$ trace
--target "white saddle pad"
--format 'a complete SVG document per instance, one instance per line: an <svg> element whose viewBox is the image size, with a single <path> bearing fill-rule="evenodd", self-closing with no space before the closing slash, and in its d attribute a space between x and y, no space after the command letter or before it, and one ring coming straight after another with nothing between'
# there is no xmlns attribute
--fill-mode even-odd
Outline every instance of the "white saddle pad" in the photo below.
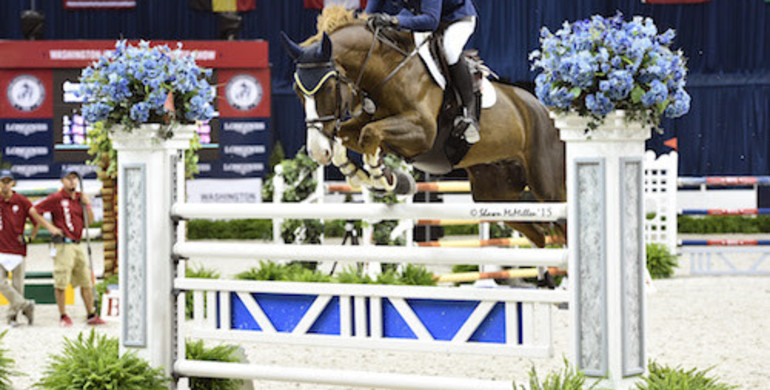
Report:
<svg viewBox="0 0 770 390"><path fill-rule="evenodd" d="M433 79L442 90L446 88L446 79L440 71L436 61L435 60L432 55L428 44L421 44L427 39L429 39L431 33L427 32L415 32L413 34L415 43L419 49L419 54L426 67L427 67ZM481 92L482 98L482 108L486 109L491 107L496 103L497 97L496 91L486 76L482 80Z"/></svg>

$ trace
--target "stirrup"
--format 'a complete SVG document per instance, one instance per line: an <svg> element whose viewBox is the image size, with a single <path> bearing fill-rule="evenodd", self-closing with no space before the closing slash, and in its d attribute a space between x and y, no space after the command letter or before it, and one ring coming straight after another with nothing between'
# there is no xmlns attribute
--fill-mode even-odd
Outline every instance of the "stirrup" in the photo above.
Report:
<svg viewBox="0 0 770 390"><path fill-rule="evenodd" d="M459 128L461 126L465 126L463 133L463 137L465 141L469 144L474 144L480 141L480 135L478 125L475 119L469 116L458 116L455 120L455 128Z"/></svg>

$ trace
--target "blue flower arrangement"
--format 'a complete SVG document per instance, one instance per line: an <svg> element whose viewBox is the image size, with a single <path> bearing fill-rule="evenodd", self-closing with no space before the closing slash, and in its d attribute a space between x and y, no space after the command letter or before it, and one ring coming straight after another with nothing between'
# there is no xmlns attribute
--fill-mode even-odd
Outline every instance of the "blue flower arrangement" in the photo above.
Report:
<svg viewBox="0 0 770 390"><path fill-rule="evenodd" d="M186 124L209 120L216 116L212 103L215 97L215 92L208 81L212 74L212 70L199 67L195 62L194 55L183 54L181 42L173 52L165 45L150 47L150 42L142 41L136 46L130 45L124 40L118 40L115 46L115 50L107 53L81 72L79 96L85 97L82 112L86 120L93 123L103 120L108 128L115 124L123 125L128 129L135 128L144 123L161 123L166 124L181 123Z"/></svg>
<svg viewBox="0 0 770 390"><path fill-rule="evenodd" d="M582 116L590 117L589 127L594 128L602 123L607 114L614 110L625 110L627 118L657 127L663 116L670 118L680 117L689 111L691 98L684 88L687 74L686 61L681 51L674 51L670 48L676 33L670 29L660 35L651 18L634 17L631 21L624 21L621 12L612 17L606 18L599 15L572 23L565 22L560 30L553 33L546 27L541 28L540 38L541 48L530 53L533 70L543 70L535 79L537 96L543 104L558 113L574 112Z"/></svg>

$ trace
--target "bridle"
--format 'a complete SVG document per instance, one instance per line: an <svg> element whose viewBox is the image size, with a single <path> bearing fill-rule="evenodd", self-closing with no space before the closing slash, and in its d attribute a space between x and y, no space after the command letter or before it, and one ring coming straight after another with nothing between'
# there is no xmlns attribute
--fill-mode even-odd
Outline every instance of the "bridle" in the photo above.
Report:
<svg viewBox="0 0 770 390"><path fill-rule="evenodd" d="M343 119L347 120L359 117L363 114L373 115L376 110L376 106L370 96L378 93L386 83L392 79L418 52L421 45L428 41L427 39L409 54L395 43L380 33L382 27L377 27L373 33L373 39L355 83L339 71L333 61L301 63L296 64L297 70L294 74L295 85L307 96L314 96L330 78L334 78L336 82L335 95L335 112L331 114L311 119L305 119L306 126L316 127L334 121L335 125L331 135L321 132L326 137L333 140L337 138L342 125ZM366 68L378 40L401 54L405 58L374 88L372 94L362 90L360 86ZM328 69L313 88L308 88L301 81L299 74L300 69L313 70ZM343 83L348 87L351 93L350 107L360 95L361 109L352 113L344 108L344 103L342 99L341 90Z"/></svg>

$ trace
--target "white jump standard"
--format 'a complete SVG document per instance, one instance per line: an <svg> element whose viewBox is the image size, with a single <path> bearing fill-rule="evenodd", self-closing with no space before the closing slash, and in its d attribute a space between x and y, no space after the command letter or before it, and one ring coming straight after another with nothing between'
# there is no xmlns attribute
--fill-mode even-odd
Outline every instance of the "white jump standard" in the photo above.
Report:
<svg viewBox="0 0 770 390"><path fill-rule="evenodd" d="M177 379L172 387L185 388L188 376L210 376L409 389L512 389L512 380L502 381L269 366L237 363L211 363L185 360L185 337L211 337L230 340L244 339L311 345L363 344L368 347L429 351L547 356L551 353L550 310L554 302L564 301L568 294L561 291L490 290L429 287L192 280L184 277L185 257L235 258L244 256L285 258L289 249L307 259L352 258L347 248L261 245L253 244L241 249L233 245L186 242L182 234L185 218L346 218L387 219L408 218L546 221L565 217L563 204L480 204L452 206L414 205L349 207L261 204L245 206L184 204L183 150L187 148L192 129L177 129L170 140L157 139L152 130L116 134L114 144L119 153L120 222L122 315L121 350L134 350ZM557 120L567 145L569 256L571 282L570 307L574 312L573 362L595 379L607 375L611 387L627 389L634 378L645 372L643 271L644 249L642 238L642 158L649 129L633 128L616 130L603 126L586 137L584 124ZM516 259L514 250L498 256L494 249L464 248L390 248L391 256L420 263L455 264L471 256L466 262L553 266L564 266L564 250L519 250L524 259ZM469 314L451 334L439 335L412 301L433 300L455 306L464 301ZM277 324L264 300L276 295L312 295L302 317L286 329ZM414 336L393 340L385 317L399 318ZM196 299L193 326L185 326L184 293L190 290ZM485 324L504 330L499 343L471 342L476 338L493 337L483 330ZM239 306L245 322L257 324L255 330L240 326L230 315ZM333 334L319 334L309 331L324 317ZM354 258L366 261L368 252L378 260L387 256L370 247ZM610 116L606 123L625 128L623 121ZM521 382L528 373L510 373Z"/></svg>

